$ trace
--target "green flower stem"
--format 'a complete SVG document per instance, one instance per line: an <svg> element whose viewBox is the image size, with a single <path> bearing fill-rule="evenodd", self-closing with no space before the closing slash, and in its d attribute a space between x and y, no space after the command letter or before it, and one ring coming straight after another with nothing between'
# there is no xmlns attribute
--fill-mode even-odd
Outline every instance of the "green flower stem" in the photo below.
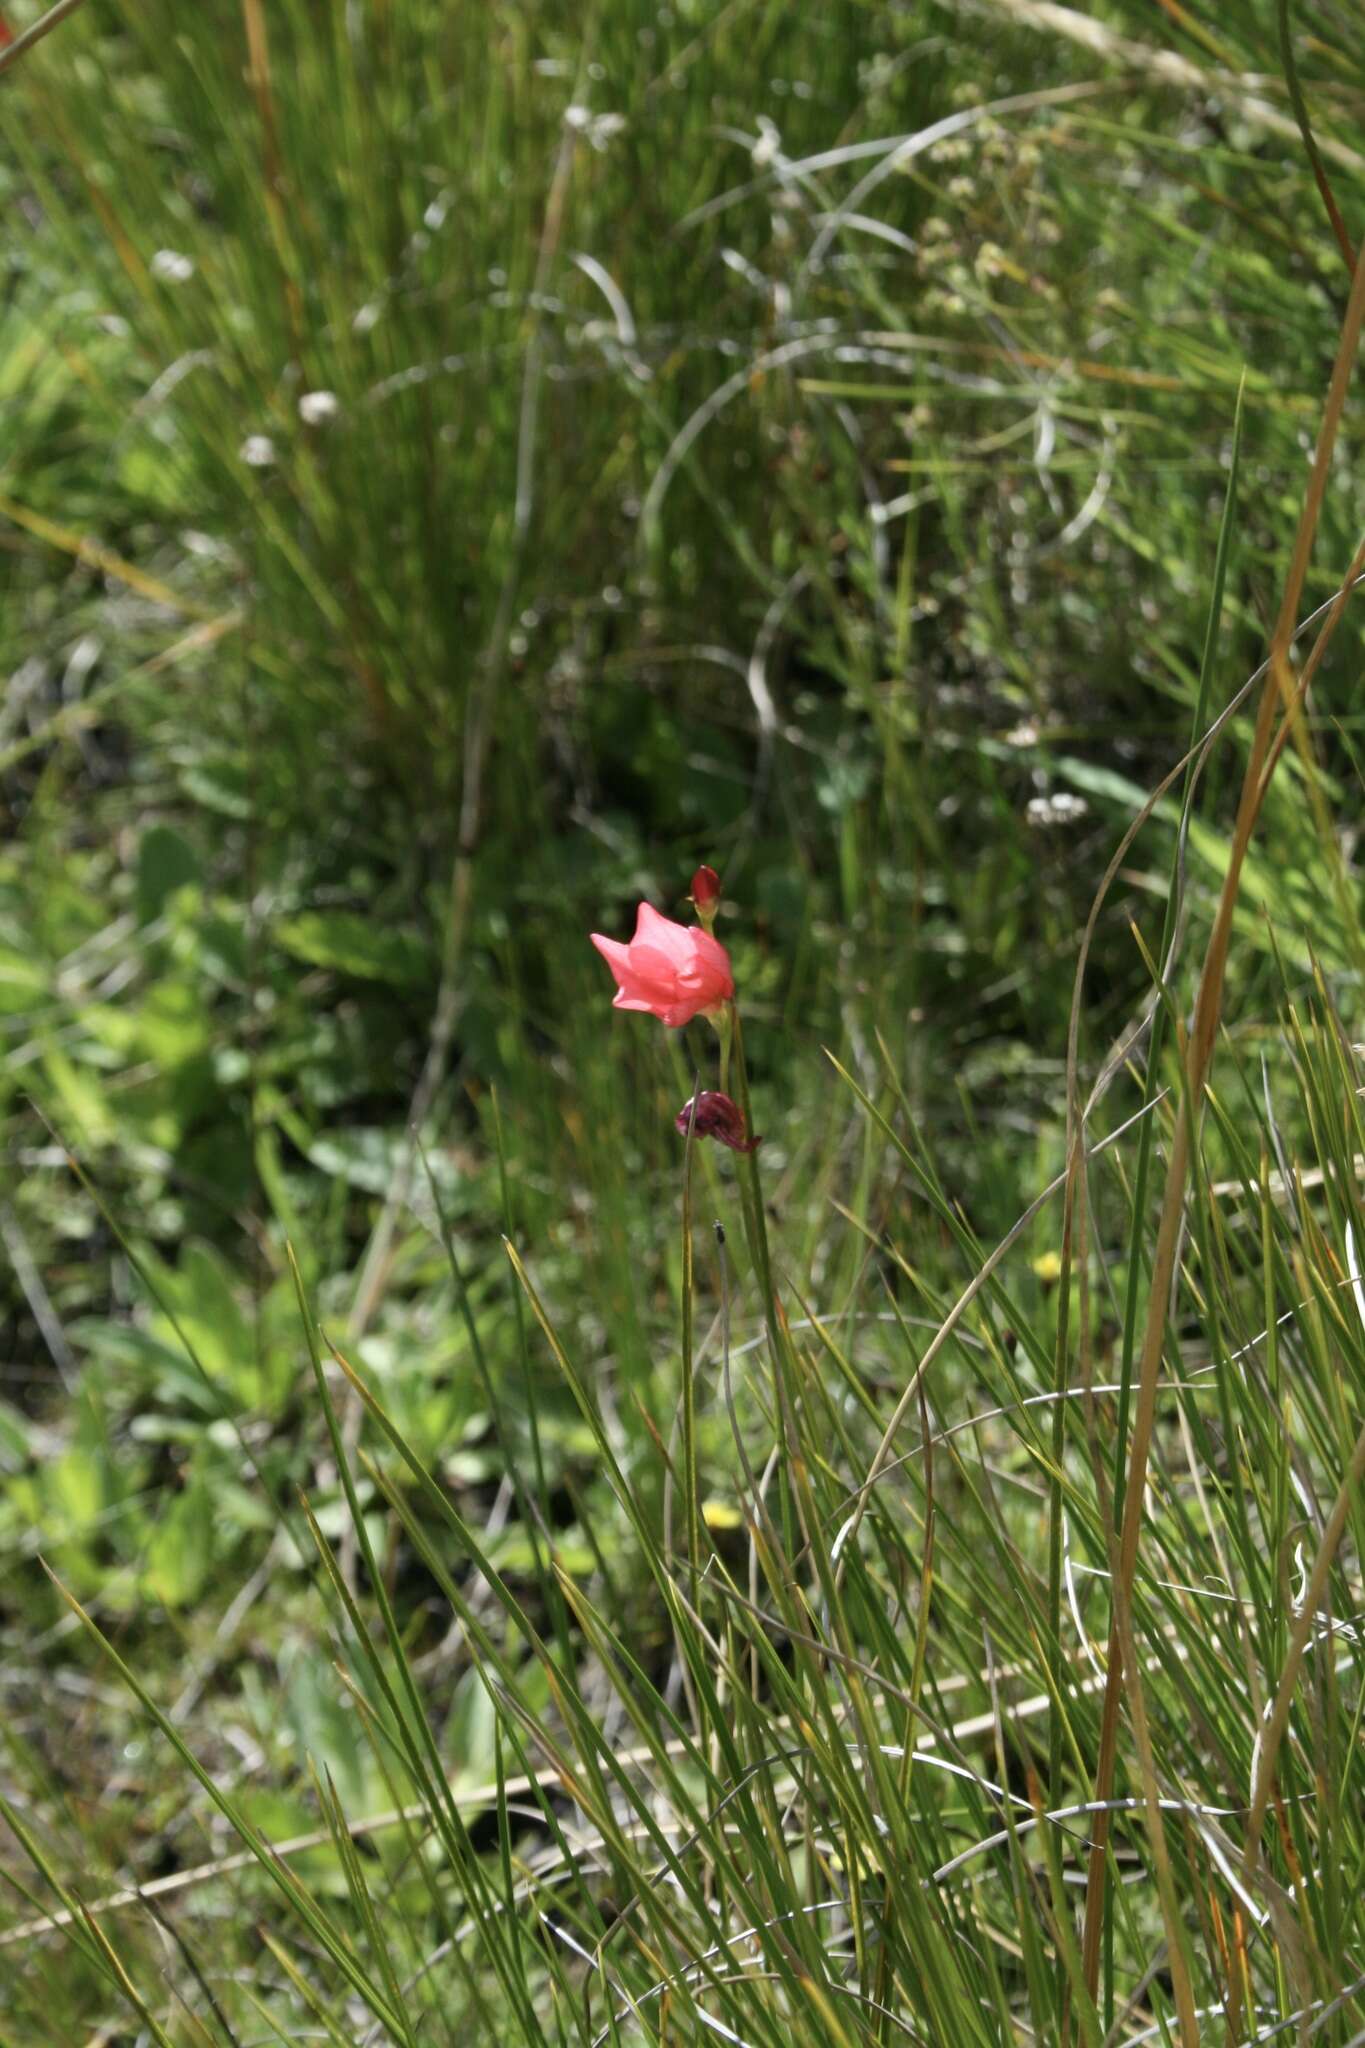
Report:
<svg viewBox="0 0 1365 2048"><path fill-rule="evenodd" d="M743 1203L744 1223L752 1262L762 1294L765 1322L775 1366L786 1363L787 1340L774 1289L757 1148L742 1155L741 1187L747 1199ZM737 1094L747 1134L753 1136L753 1119L741 1024L736 1004L727 1005L728 1025L722 1035L722 1075L732 1050Z"/></svg>
<svg viewBox="0 0 1365 2048"><path fill-rule="evenodd" d="M780 1442L789 1447L797 1441L789 1390L799 1382L799 1371L774 1287L757 1148L740 1155L741 1209L751 1262L762 1296L764 1318L772 1365L774 1414ZM730 1025L721 1042L727 1051L732 1051L737 1093L747 1136L753 1137L752 1107L738 1006L733 1001L726 1007ZM797 1515L784 1469L781 1491L783 1538L788 1556L795 1555L797 1547Z"/></svg>
<svg viewBox="0 0 1365 2048"><path fill-rule="evenodd" d="M737 1016L736 1006L733 999L720 1009L719 1013L711 1017L719 1039L719 1088L722 1093L729 1094L729 1072L732 1041L735 1035ZM744 1110L747 1118L747 1103Z"/></svg>
<svg viewBox="0 0 1365 2048"><path fill-rule="evenodd" d="M692 1176L695 1142L696 1097L699 1089L694 1086L692 1111L686 1134L682 1186L682 1451L684 1506L687 1535L687 1553L693 1577L691 1592L694 1602L697 1595L696 1578L701 1566L700 1513L695 1425L694 1338L694 1270L692 1224Z"/></svg>

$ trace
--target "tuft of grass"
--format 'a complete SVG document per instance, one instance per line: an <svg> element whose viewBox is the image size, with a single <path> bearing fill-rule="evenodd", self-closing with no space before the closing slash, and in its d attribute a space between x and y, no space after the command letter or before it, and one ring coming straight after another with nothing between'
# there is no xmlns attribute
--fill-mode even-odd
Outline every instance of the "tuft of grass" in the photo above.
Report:
<svg viewBox="0 0 1365 2048"><path fill-rule="evenodd" d="M833 5L443 7L111 5L77 12L5 79L18 119L0 181L16 222L0 325L2 642L13 674L0 725L5 1304L14 1360L1 1385L0 2033L17 2041L776 2043L1356 2041L1363 1988L1362 1293L1354 807L1359 400L1346 382L1359 306L1361 55L1331 9L982 9ZM672 910L698 856L722 866L760 1155L742 1165L672 1131L705 1051L614 1027L584 936L644 893Z"/></svg>

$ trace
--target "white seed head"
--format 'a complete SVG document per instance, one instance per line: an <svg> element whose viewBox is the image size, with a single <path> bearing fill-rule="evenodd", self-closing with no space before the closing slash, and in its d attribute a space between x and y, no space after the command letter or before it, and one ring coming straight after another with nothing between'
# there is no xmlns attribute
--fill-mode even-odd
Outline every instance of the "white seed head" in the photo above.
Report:
<svg viewBox="0 0 1365 2048"><path fill-rule="evenodd" d="M1043 827L1075 823L1088 813L1088 805L1084 798L1069 792L1057 792L1030 799L1026 807L1026 820L1031 826Z"/></svg>
<svg viewBox="0 0 1365 2048"><path fill-rule="evenodd" d="M160 249L152 256L149 267L151 275L158 280L174 284L183 284L193 277L196 267L192 258L181 252L170 249Z"/></svg>
<svg viewBox="0 0 1365 2048"><path fill-rule="evenodd" d="M781 150L781 134L775 123L767 116L761 114L758 118L759 136L751 150L751 162L756 169L763 169L775 161Z"/></svg>
<svg viewBox="0 0 1365 2048"><path fill-rule="evenodd" d="M329 390L316 390L302 394L298 401L298 413L305 424L312 426L324 425L335 419L340 411L340 403L335 393Z"/></svg>

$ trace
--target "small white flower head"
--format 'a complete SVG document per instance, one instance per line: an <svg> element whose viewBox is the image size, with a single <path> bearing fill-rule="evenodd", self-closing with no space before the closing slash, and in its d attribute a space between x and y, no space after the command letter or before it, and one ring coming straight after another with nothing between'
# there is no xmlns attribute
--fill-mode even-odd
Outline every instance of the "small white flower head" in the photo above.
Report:
<svg viewBox="0 0 1365 2048"><path fill-rule="evenodd" d="M593 114L590 108L580 103L572 103L564 110L563 123L572 131L586 136L592 147L599 152L604 151L610 142L626 125L625 115L617 113Z"/></svg>
<svg viewBox="0 0 1365 2048"><path fill-rule="evenodd" d="M270 437L264 434L253 434L246 437L240 448L240 457L247 466L257 469L270 467L276 460L276 451L274 443Z"/></svg>
<svg viewBox="0 0 1365 2048"><path fill-rule="evenodd" d="M776 160L781 150L781 134L775 123L767 116L761 114L758 118L759 136L751 150L751 161L755 169L765 168Z"/></svg>
<svg viewBox="0 0 1365 2048"><path fill-rule="evenodd" d="M1026 807L1026 819L1029 825L1040 828L1075 823L1088 814L1088 806L1084 798L1069 792L1058 792L1030 799Z"/></svg>
<svg viewBox="0 0 1365 2048"><path fill-rule="evenodd" d="M192 258L181 252L166 248L155 252L150 261L150 274L157 280L177 285L188 282L194 275L196 266Z"/></svg>
<svg viewBox="0 0 1365 2048"><path fill-rule="evenodd" d="M1004 736L1004 743L1012 748L1021 749L1032 747L1037 744L1039 737L1039 728L1034 720L1026 718L1010 729Z"/></svg>
<svg viewBox="0 0 1365 2048"><path fill-rule="evenodd" d="M329 390L316 390L303 393L298 400L299 416L307 426L320 426L328 424L340 414L340 403L335 393Z"/></svg>
<svg viewBox="0 0 1365 2048"><path fill-rule="evenodd" d="M611 141L626 127L626 116L617 112L606 112L594 117L589 125L588 134L591 145L599 153L605 151Z"/></svg>

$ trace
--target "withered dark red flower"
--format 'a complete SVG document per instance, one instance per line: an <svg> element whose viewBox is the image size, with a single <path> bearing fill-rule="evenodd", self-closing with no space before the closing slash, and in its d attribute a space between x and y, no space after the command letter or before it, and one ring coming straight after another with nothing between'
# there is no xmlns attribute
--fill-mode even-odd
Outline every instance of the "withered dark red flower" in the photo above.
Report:
<svg viewBox="0 0 1365 2048"><path fill-rule="evenodd" d="M676 1127L685 1137L690 1124L698 1137L711 1137L729 1148L742 1153L752 1153L761 1142L761 1136L748 1137L742 1111L732 1098L720 1091L701 1091L696 1098L695 1121L693 1123L693 1103L691 1098L677 1116Z"/></svg>

